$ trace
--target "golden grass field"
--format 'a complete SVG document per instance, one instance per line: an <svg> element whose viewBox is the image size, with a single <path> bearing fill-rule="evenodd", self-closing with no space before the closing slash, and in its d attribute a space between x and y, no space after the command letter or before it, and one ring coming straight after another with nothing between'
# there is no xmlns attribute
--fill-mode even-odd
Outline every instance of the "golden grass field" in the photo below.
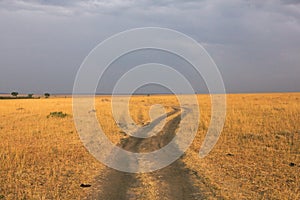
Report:
<svg viewBox="0 0 300 200"><path fill-rule="evenodd" d="M198 158L198 152L210 122L210 99L208 95L197 95L201 111L201 120L196 138L190 148L183 157L184 162L187 167L197 172L207 180L224 199L300 199L300 93L285 93L283 94L237 94L227 95L227 115L224 129L215 148L208 156L202 159ZM76 131L72 116L72 98L65 98L34 99L22 100L0 100L0 199L82 199L90 192L92 188L80 188L81 183L93 183L94 179L105 167L90 155L82 144ZM161 104L167 108L178 104L176 96L132 96L130 107L131 115L137 124L142 124L150 121L148 110L152 104ZM100 96L96 98L97 119L110 140L117 144L126 136L113 120L111 112L110 97ZM52 112L61 112L68 114L65 118L47 116Z"/></svg>

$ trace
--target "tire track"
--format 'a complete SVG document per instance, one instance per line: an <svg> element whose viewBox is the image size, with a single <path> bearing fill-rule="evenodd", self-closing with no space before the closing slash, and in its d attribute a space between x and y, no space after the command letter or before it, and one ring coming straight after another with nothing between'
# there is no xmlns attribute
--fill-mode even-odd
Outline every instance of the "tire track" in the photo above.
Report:
<svg viewBox="0 0 300 200"><path fill-rule="evenodd" d="M210 190L210 187L206 184L202 184L207 187L201 189L195 186L195 180L204 183L204 180L192 171L188 169L180 158L169 166L151 173L137 174L121 172L107 167L100 175L96 178L93 191L86 199L112 199L110 200L119 199L206 199L202 190ZM134 152L149 152L157 150L168 144L173 138L176 133L176 129L178 128L182 117L186 115L188 111L184 111L181 115L180 109L174 107L172 112L167 113L167 117L171 118L165 125L162 131L160 131L157 135L147 138L138 138L130 137L125 139L119 144L123 149ZM130 160L124 160L124 161L130 168ZM155 124L157 124L163 119L155 120ZM152 131L150 130L156 126L151 126L148 131Z"/></svg>

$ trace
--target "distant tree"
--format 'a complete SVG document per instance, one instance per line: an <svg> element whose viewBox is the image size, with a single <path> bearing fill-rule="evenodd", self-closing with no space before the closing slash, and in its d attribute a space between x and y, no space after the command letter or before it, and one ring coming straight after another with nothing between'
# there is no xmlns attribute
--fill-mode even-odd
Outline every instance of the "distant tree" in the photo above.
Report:
<svg viewBox="0 0 300 200"><path fill-rule="evenodd" d="M32 98L34 94L30 93L29 95L28 93L28 98Z"/></svg>
<svg viewBox="0 0 300 200"><path fill-rule="evenodd" d="M49 98L50 96L50 94L48 93L46 93L44 94L45 98Z"/></svg>
<svg viewBox="0 0 300 200"><path fill-rule="evenodd" d="M11 93L12 96L17 97L19 93L14 91L14 92Z"/></svg>

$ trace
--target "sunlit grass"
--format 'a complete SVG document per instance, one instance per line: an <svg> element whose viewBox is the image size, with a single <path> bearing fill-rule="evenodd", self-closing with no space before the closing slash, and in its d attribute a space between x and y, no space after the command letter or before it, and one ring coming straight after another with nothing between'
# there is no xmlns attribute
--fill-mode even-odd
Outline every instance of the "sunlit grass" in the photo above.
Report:
<svg viewBox="0 0 300 200"><path fill-rule="evenodd" d="M210 122L210 98L206 95L199 95L198 98L200 106L201 116L198 133L196 139L184 158L186 165L208 179L220 192L223 196L234 199L300 199L300 152L299 148L300 122L300 94L245 94L243 95L228 95L228 103L225 127L217 144L211 153L203 159L198 158L198 152ZM72 116L72 98L51 98L49 99L14 100L0 100L0 195L7 199L80 199L89 192L89 188L81 188L80 183L92 183L94 178L106 167L93 158L83 146L76 131ZM162 104L168 113L173 105L178 105L177 99L173 96L137 96L130 99L130 113L134 121L140 125L150 122L149 109L154 104ZM103 130L111 141L117 143L126 135L113 119L111 111L110 97L96 97L96 114ZM66 114L62 117L46 117L55 112Z"/></svg>

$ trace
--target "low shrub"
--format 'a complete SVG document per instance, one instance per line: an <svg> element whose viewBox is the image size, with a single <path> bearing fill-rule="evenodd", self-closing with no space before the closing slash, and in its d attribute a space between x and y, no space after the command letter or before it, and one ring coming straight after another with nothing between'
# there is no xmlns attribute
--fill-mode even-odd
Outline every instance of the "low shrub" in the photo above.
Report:
<svg viewBox="0 0 300 200"><path fill-rule="evenodd" d="M60 111L61 112L51 112L47 117L47 118L52 117L60 118L64 118L68 116L68 114L64 113Z"/></svg>

